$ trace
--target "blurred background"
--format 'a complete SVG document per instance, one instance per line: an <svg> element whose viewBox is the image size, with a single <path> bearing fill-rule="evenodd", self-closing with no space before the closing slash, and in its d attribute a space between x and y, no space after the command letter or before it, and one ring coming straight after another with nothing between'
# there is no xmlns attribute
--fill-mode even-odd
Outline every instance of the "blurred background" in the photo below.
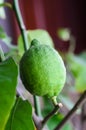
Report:
<svg viewBox="0 0 86 130"><path fill-rule="evenodd" d="M19 0L22 16L27 30L28 29L35 29L39 28L41 29L45 29L49 32L53 39L55 44L56 49L58 49L62 51L67 51L69 45L68 41L63 41L58 38L57 33L56 33L59 28L69 28L71 32L75 38L76 42L75 53L79 53L86 49L86 7L85 0L25 0ZM12 11L6 7L5 6L6 19L0 19L0 25L2 25L5 30L10 37L12 37L13 43L13 44L17 44L17 40L18 36L20 33L13 11ZM12 0L4 0L7 2L11 2L12 4Z"/></svg>
<svg viewBox="0 0 86 130"><path fill-rule="evenodd" d="M61 53L63 57L62 57L66 66L67 74L67 78L65 86L60 96L59 97L60 101L62 102L64 106L62 110L61 109L62 115L56 117L55 115L52 120L49 122L50 130L54 129L52 127L57 124L57 120L58 120L58 124L63 118L63 116L67 114L69 110L71 110L74 105L79 98L80 96L86 88L86 7L85 0L19 0L19 3L24 23L27 30L34 29L44 29L48 31L54 42L55 48L60 51L58 52L64 52L62 53ZM20 32L16 18L13 10L6 7L3 9L0 8L0 43L5 53L6 51L9 53L5 55L8 56L12 55L14 58L19 64L20 56L18 60L18 50L12 48L12 44L17 45ZM71 120L62 130L86 130L86 101L81 108L76 112L74 117ZM49 108L47 102L45 102L44 105L47 108L44 108L44 114L47 114L52 108L50 104L49 103ZM4 2L8 2L12 3L14 1L12 0L0 0L0 3L6 1ZM71 128L71 121L73 125ZM42 37L45 42L46 38L45 39ZM3 42L7 42L4 45ZM23 85L19 84L20 87ZM21 88L22 93L23 89ZM84 118L84 114L85 116L85 121ZM4 33L3 31L4 28ZM22 52L22 47L21 50Z"/></svg>

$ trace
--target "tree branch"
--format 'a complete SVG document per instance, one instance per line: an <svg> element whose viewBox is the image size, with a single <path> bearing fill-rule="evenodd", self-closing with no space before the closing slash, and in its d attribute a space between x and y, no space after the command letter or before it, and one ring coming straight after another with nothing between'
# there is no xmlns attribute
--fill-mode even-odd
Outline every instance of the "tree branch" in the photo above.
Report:
<svg viewBox="0 0 86 130"><path fill-rule="evenodd" d="M74 113L80 105L80 104L86 100L86 89L84 92L74 106L71 110L70 112L69 110L69 112L64 118L61 122L54 130L58 130L63 127L63 126L68 120L68 119L72 117Z"/></svg>
<svg viewBox="0 0 86 130"><path fill-rule="evenodd" d="M42 128L46 123L53 115L57 113L62 106L62 104L60 103L58 104L54 107L54 108L42 121Z"/></svg>
<svg viewBox="0 0 86 130"><path fill-rule="evenodd" d="M62 105L60 102L59 104L57 104L51 112L43 119L41 118L43 117L38 117L34 112L33 115L33 119L37 128L37 130L48 130L47 125L46 127L46 123L55 113L56 115L59 110L60 107L61 109Z"/></svg>
<svg viewBox="0 0 86 130"><path fill-rule="evenodd" d="M82 130L85 130L86 126L86 102L82 105L81 112L81 124Z"/></svg>

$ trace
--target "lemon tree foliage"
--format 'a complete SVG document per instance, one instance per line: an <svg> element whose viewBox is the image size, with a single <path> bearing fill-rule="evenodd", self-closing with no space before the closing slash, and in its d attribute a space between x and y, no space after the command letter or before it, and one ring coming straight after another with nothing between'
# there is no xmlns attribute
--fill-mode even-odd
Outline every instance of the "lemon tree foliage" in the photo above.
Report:
<svg viewBox="0 0 86 130"><path fill-rule="evenodd" d="M10 114L10 112L15 102L16 96L16 90L17 80L18 70L17 66L12 58L10 58L2 62L0 62L0 130L4 130L5 126Z"/></svg>
<svg viewBox="0 0 86 130"><path fill-rule="evenodd" d="M86 53L84 52L78 55L76 55L72 53L67 54L67 61L69 68L73 75L75 79L75 87L77 91L81 93L85 90L86 90L86 80L85 76L86 72L86 60L85 56L86 58Z"/></svg>
<svg viewBox="0 0 86 130"><path fill-rule="evenodd" d="M54 47L54 44L52 39L50 35L46 30L40 29L36 29L32 30L28 30L27 32L28 40L29 48L31 43L31 41L34 39L38 39L36 40L40 41L40 44L46 44L52 47ZM18 44L19 54L22 56L24 52L24 49L23 42L21 34L18 39Z"/></svg>
<svg viewBox="0 0 86 130"><path fill-rule="evenodd" d="M31 43L31 46L28 51L26 51L22 58L20 62L20 72L21 78L27 90L34 95L43 96L47 95L46 96L51 98L58 95L61 91L65 83L66 77L66 70L62 59L58 52L54 49L49 46L42 44L40 44L38 40L34 39Z"/></svg>
<svg viewBox="0 0 86 130"><path fill-rule="evenodd" d="M86 73L86 69L83 69L83 71L81 71L77 78L76 77L75 84L76 90L81 93L85 91L86 89L86 75L85 77Z"/></svg>
<svg viewBox="0 0 86 130"><path fill-rule="evenodd" d="M35 129L32 118L32 109L31 105L28 101L24 101L20 98L19 97L16 101L16 102L11 112L10 117L7 123L5 130L35 130Z"/></svg>
<svg viewBox="0 0 86 130"><path fill-rule="evenodd" d="M18 1L14 0L13 3L13 9L17 17L16 18L18 21L19 27L21 31L21 34L18 39L18 46L15 46L11 44L12 40L11 39L6 33L2 27L0 25L0 40L2 40L9 49L11 51L8 51L5 55L5 57L3 51L0 51L0 130L33 130L40 129L39 127L42 122L37 120L34 121L37 126L37 128L35 128L32 117L32 107L30 103L26 100L22 100L16 92L18 72L18 67L16 63L18 63L19 67L19 76L20 76L24 86L32 95L43 96L42 98L43 104L43 110L41 109L42 114L44 118L42 119L45 120L46 115L50 112L52 112L53 106L53 105L49 99L49 98L53 101L54 105L58 106L57 101L59 101L60 100L56 98L62 90L65 84L66 78L66 69L63 61L61 57L58 52L54 49L54 44L52 39L48 32L46 30L40 29L30 30L26 31L23 27L23 22L22 20L20 11L18 9ZM83 93L86 89L86 52L84 52L78 56L74 54L72 50L68 49L73 53L68 52L67 55L63 53L66 63L68 71L70 71L70 77L74 78L75 84L74 84L76 89L79 94ZM46 123L49 130L52 130L63 120L64 116L62 113L58 113L53 114L53 116L49 118L48 122ZM61 28L57 31L57 35L59 39L65 41L63 42L71 41L71 37L73 39L72 44L74 42L73 35L71 35L71 33L70 29L66 28ZM74 105L74 101L73 104L69 98L69 93L67 97L67 98L62 95L60 101L68 108L66 109L71 109ZM4 4L4 0L0 0L0 18L5 19L6 17L3 7L7 4L11 8L11 4L7 2L5 3ZM62 130L73 130L73 128L69 120L62 128ZM25 42L23 44L23 38L26 42L25 38L28 37L28 43L29 47L27 51L25 53L24 50ZM71 91L70 86L69 89L66 88L66 93L63 89L64 96L65 95ZM39 106L35 99L34 104L38 105L36 106L34 105L35 110ZM9 58L10 56L14 58ZM38 116L37 118L41 119ZM17 8L14 7L16 6ZM66 84L67 86L67 81ZM51 115L47 116L48 117Z"/></svg>
<svg viewBox="0 0 86 130"><path fill-rule="evenodd" d="M68 53L70 54L67 54L66 59L67 57L67 62L69 66L71 72L73 73L74 77L77 77L81 71L84 71L82 70L86 68L86 61L82 58L79 57L79 56L72 53Z"/></svg>

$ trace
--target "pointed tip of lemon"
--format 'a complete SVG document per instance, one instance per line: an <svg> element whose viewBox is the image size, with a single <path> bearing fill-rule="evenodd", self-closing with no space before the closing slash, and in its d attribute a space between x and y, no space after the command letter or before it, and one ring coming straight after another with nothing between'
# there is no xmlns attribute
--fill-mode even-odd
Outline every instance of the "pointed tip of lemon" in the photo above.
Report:
<svg viewBox="0 0 86 130"><path fill-rule="evenodd" d="M55 107L58 103L57 100L57 96L55 96L51 98L52 102L54 105Z"/></svg>

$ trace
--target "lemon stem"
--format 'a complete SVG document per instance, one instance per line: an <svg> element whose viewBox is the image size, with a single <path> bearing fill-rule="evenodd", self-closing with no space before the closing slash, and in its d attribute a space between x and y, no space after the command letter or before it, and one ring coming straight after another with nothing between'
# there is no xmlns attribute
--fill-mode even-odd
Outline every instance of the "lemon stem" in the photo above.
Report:
<svg viewBox="0 0 86 130"><path fill-rule="evenodd" d="M51 98L52 102L54 105L55 106L57 106L58 102L57 104L57 97L55 96Z"/></svg>
<svg viewBox="0 0 86 130"><path fill-rule="evenodd" d="M19 7L19 3L18 0L13 0L13 8L16 15L16 16L18 23L21 33L23 39L24 47L25 52L29 47L30 44L28 43L29 41L27 35L26 29L24 24L23 21ZM39 114L41 110L40 109L40 105L38 99L38 97L34 96L33 95L34 99L35 109L36 113L40 115L41 114Z"/></svg>

